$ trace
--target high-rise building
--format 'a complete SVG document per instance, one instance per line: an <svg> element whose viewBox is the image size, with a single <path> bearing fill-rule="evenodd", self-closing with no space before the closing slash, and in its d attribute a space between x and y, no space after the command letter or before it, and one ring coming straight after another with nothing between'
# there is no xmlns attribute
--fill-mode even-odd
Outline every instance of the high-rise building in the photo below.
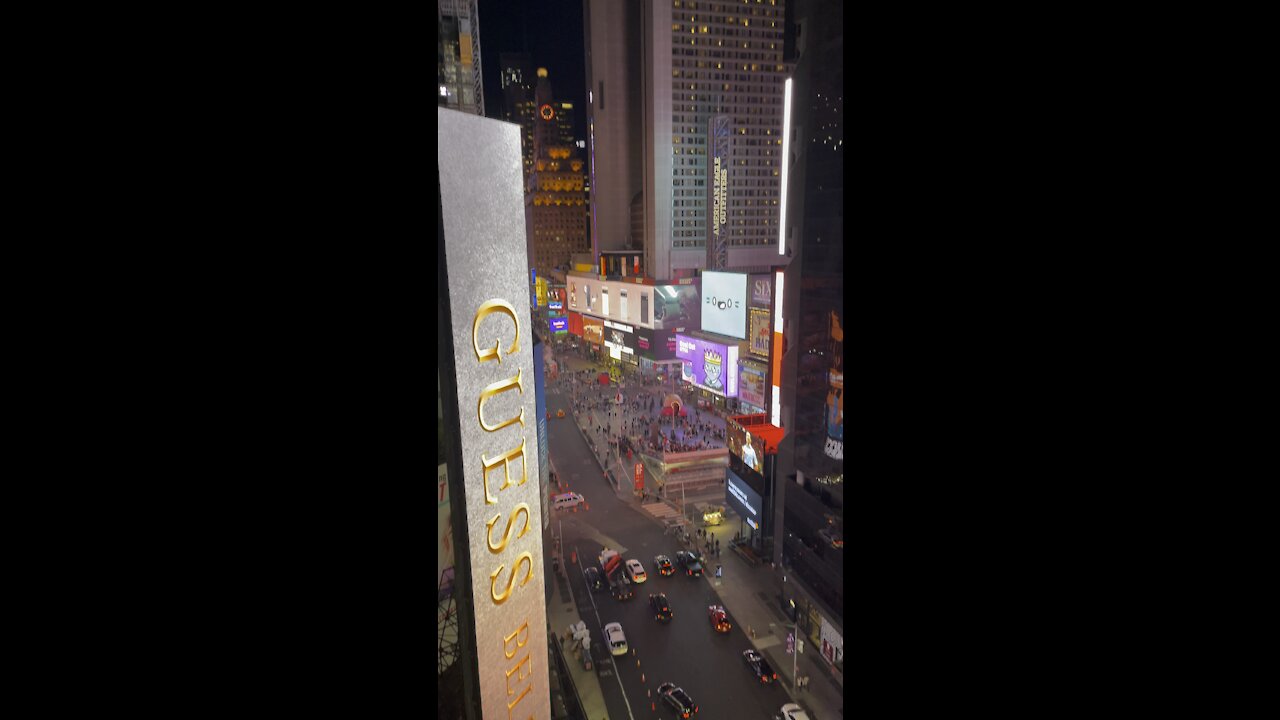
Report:
<svg viewBox="0 0 1280 720"><path fill-rule="evenodd" d="M532 100L535 80L530 56L526 53L500 53L500 82L503 100L502 115L503 119L509 122L518 122L518 108L522 102Z"/></svg>
<svg viewBox="0 0 1280 720"><path fill-rule="evenodd" d="M623 249L630 233L632 201L642 207L644 255L649 275L662 278L686 277L703 268L764 271L777 264L784 83L789 70L784 58L784 3L779 0L748 2L729 0L645 0L641 3L584 0L589 107L588 145L591 162L596 249Z"/></svg>
<svg viewBox="0 0 1280 720"><path fill-rule="evenodd" d="M785 273L783 312L786 340L782 366L781 418L788 437L780 446L777 469L784 502L784 528L775 545L775 559L790 570L779 592L802 634L812 643L819 656L841 674L843 669L843 461L845 313L843 287L843 9L841 4L818 0L792 0L790 12L793 29L788 41L795 53L790 152L793 160L788 176L787 247L794 255Z"/></svg>
<svg viewBox="0 0 1280 720"><path fill-rule="evenodd" d="M569 266L572 254L587 252L589 248L587 229L587 165L573 139L572 103L553 101L552 87L545 68L539 68L537 84L533 99L536 110L526 147L530 151L532 167L526 179L526 210L530 252L529 265L543 278L551 277L553 268Z"/></svg>
<svg viewBox="0 0 1280 720"><path fill-rule="evenodd" d="M552 143L567 146L577 146L572 103L552 99L547 68L539 67L536 72L537 80L533 90L517 99L514 104L515 111L511 121L522 126L522 146L526 178L533 171L536 145L538 141L545 145ZM541 140L535 140L535 132L541 133Z"/></svg>
<svg viewBox="0 0 1280 720"><path fill-rule="evenodd" d="M484 116L484 104L477 0L438 0L438 105Z"/></svg>

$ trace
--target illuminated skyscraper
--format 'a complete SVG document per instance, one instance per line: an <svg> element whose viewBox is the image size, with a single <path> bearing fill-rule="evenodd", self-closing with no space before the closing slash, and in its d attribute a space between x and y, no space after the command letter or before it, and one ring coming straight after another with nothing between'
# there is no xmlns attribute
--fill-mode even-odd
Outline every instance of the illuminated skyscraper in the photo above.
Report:
<svg viewBox="0 0 1280 720"><path fill-rule="evenodd" d="M763 272L780 263L777 253L783 120L783 93L788 67L784 60L784 3L780 0L645 0L639 3L584 0L589 108L588 148L590 152L596 250L623 249L632 226L642 226L644 256L649 275L666 278L691 275L694 269L713 268ZM719 179L725 187L714 194L715 148L721 149ZM725 135L719 144L708 142L713 120ZM640 208L641 223L631 222L633 201ZM711 213L719 202L723 212Z"/></svg>
<svg viewBox="0 0 1280 720"><path fill-rule="evenodd" d="M533 100L536 114L525 131L529 139L525 146L532 167L526 179L526 208L530 246L530 265L542 277L550 277L553 268L569 264L571 254L588 252L586 188L587 176L586 164L573 139L572 104L554 101L550 82L545 68L539 68L537 84Z"/></svg>

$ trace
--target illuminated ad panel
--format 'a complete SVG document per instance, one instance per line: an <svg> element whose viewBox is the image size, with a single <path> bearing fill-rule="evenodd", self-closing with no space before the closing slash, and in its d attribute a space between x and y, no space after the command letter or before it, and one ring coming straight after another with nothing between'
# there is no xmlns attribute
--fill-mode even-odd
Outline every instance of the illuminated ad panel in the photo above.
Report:
<svg viewBox="0 0 1280 720"><path fill-rule="evenodd" d="M726 420L726 443L730 452L739 457L747 467L763 475L763 460L765 453L764 443L755 438L738 423L731 420Z"/></svg>
<svg viewBox="0 0 1280 720"><path fill-rule="evenodd" d="M740 363L738 393L737 397L741 400L762 409L767 407L767 400L768 386L767 379L768 369L765 363L745 360Z"/></svg>
<svg viewBox="0 0 1280 720"><path fill-rule="evenodd" d="M763 502L760 494L753 490L747 482L731 470L726 469L726 502L755 530L760 530L764 524L763 515Z"/></svg>
<svg viewBox="0 0 1280 720"><path fill-rule="evenodd" d="M459 425L454 429L461 451L461 497L452 497L453 523L465 526L470 547L457 547L458 559L470 568L479 701L483 717L547 720L551 717L542 537L542 506L537 475L541 464L536 420L535 379L524 207L520 126L438 107L438 179L442 252L449 283L448 330L443 333L455 365L456 389L444 402L455 403Z"/></svg>
<svg viewBox="0 0 1280 720"><path fill-rule="evenodd" d="M617 351L619 355L624 354L634 355L637 348L637 336L635 332L635 328L624 323L616 323L605 319L603 333L604 343L606 347Z"/></svg>
<svg viewBox="0 0 1280 720"><path fill-rule="evenodd" d="M653 294L653 329L678 329L691 330L700 328L701 320L701 307L699 289L696 285L688 284L655 286Z"/></svg>
<svg viewBox="0 0 1280 720"><path fill-rule="evenodd" d="M729 273L713 271L703 271L702 276L703 308L701 329L706 332L715 333L746 340L747 334L747 287L748 275L740 273Z"/></svg>
<svg viewBox="0 0 1280 720"><path fill-rule="evenodd" d="M721 256L727 252L724 235L727 222L727 204L732 126L731 116L726 115L715 115L708 120L708 136L710 140L710 156L707 167L708 176L707 227L709 234L708 250L710 262L708 267L724 267L726 258Z"/></svg>
<svg viewBox="0 0 1280 720"><path fill-rule="evenodd" d="M770 314L768 310L757 308L750 308L750 336L749 349L750 353L766 358L769 356L770 343L773 334L770 322Z"/></svg>
<svg viewBox="0 0 1280 720"><path fill-rule="evenodd" d="M683 335L676 334L676 357L682 360L682 373L685 381L719 395L727 397L736 397L738 390L737 366L738 362L738 346L729 346Z"/></svg>
<svg viewBox="0 0 1280 720"><path fill-rule="evenodd" d="M567 317L550 317L548 320L551 333L556 334L568 334L568 329L569 321Z"/></svg>
<svg viewBox="0 0 1280 720"><path fill-rule="evenodd" d="M602 319L583 315L583 321L584 339L588 342L593 344L600 345L604 343L603 332L604 328Z"/></svg>

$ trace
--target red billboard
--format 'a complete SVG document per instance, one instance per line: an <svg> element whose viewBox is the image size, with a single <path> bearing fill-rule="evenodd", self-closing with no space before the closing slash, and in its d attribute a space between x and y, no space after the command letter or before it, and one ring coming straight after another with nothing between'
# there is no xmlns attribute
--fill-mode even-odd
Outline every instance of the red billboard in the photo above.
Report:
<svg viewBox="0 0 1280 720"><path fill-rule="evenodd" d="M582 314L571 311L567 313L569 321L569 330L570 334L580 337L583 337L584 333Z"/></svg>

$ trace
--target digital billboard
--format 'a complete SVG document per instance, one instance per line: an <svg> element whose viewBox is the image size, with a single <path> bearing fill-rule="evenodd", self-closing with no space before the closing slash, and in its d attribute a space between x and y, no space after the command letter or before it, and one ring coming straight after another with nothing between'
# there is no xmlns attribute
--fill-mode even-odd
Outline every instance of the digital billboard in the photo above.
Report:
<svg viewBox="0 0 1280 720"><path fill-rule="evenodd" d="M745 360L740 363L738 390L737 398L763 410L766 406L767 381L768 369L766 364Z"/></svg>
<svg viewBox="0 0 1280 720"><path fill-rule="evenodd" d="M604 321L603 337L605 346L611 349L615 349L622 353L634 354L637 349L637 337L634 331L624 324Z"/></svg>
<svg viewBox="0 0 1280 720"><path fill-rule="evenodd" d="M604 343L603 334L604 327L602 319L584 315L583 320L584 339L590 343L600 345Z"/></svg>
<svg viewBox="0 0 1280 720"><path fill-rule="evenodd" d="M550 331L554 334L564 334L568 333L568 326L569 322L567 317L551 317L548 319Z"/></svg>
<svg viewBox="0 0 1280 720"><path fill-rule="evenodd" d="M684 361L682 365L683 376L685 381L719 395L727 397L736 397L738 390L738 347L725 345L687 336L682 334L676 334L676 357Z"/></svg>
<svg viewBox="0 0 1280 720"><path fill-rule="evenodd" d="M763 516L763 502L760 494L751 488L749 484L731 470L726 469L726 501L744 520L751 527L755 530L761 530L761 526L765 524Z"/></svg>
<svg viewBox="0 0 1280 720"><path fill-rule="evenodd" d="M730 452L742 459L743 463L758 473L763 474L764 443L754 437L740 425L729 419L726 423L726 443Z"/></svg>
<svg viewBox="0 0 1280 720"><path fill-rule="evenodd" d="M839 318L833 310L829 316L829 330L832 365L828 373L829 391L825 408L825 423L827 438L824 449L826 456L843 461L843 375L842 366L843 344L843 329Z"/></svg>
<svg viewBox="0 0 1280 720"><path fill-rule="evenodd" d="M742 273L730 273L714 271L703 271L702 276L703 311L701 330L742 339L747 338L747 275Z"/></svg>
<svg viewBox="0 0 1280 720"><path fill-rule="evenodd" d="M583 316L579 313L570 311L568 314L569 326L569 333L582 338L585 334L584 329Z"/></svg>
<svg viewBox="0 0 1280 720"><path fill-rule="evenodd" d="M653 325L655 329L682 329L691 330L700 328L702 314L698 287L694 285L660 285L654 287Z"/></svg>
<svg viewBox="0 0 1280 720"><path fill-rule="evenodd" d="M749 352L767 358L769 354L770 339L772 339L773 329L770 325L770 314L768 310L756 308L750 308L750 335Z"/></svg>

